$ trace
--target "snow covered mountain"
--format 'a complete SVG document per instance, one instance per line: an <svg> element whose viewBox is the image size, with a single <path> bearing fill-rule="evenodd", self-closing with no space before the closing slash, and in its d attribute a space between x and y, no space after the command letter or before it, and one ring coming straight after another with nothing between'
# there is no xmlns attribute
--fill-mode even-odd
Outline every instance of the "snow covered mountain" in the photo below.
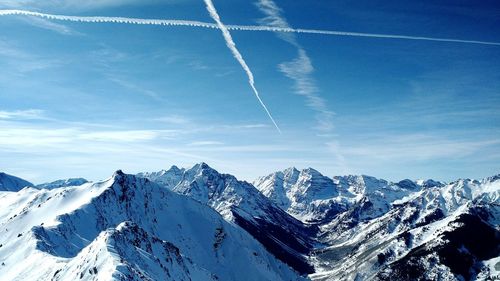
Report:
<svg viewBox="0 0 500 281"><path fill-rule="evenodd" d="M227 222L215 211L207 206L189 198L172 192L144 178L128 175L118 171L108 180L79 186L50 189L25 188L17 192L0 192L0 275L2 280L303 280L298 274L268 252L257 240L240 228Z"/></svg>
<svg viewBox="0 0 500 281"><path fill-rule="evenodd" d="M308 263L307 258L315 243L314 238L318 230L316 226L307 225L292 217L259 192L254 186L246 182L239 181L233 176L219 173L204 163L199 163L188 169L180 169L175 166L168 170L155 173L144 173L138 175L146 177L155 182L180 194L188 196L211 207L221 214L227 221L235 223L251 234L265 246L275 256L302 274L313 272L313 267Z"/></svg>
<svg viewBox="0 0 500 281"><path fill-rule="evenodd" d="M52 182L40 184L35 186L36 188L43 189L51 189L63 187L72 186L79 186L89 182L86 179L82 178L71 178L67 179L57 180Z"/></svg>
<svg viewBox="0 0 500 281"><path fill-rule="evenodd" d="M449 183L426 180L392 182L363 175L328 177L311 168L300 170L291 168L257 179L253 185L226 174L221 174L203 162L187 169L175 167L158 172L127 175L118 170L109 180L93 183L78 179L63 180L36 186L21 179L3 174L0 196L0 280L308 280L396 280L495 280L500 278L500 175L478 180L462 179Z"/></svg>
<svg viewBox="0 0 500 281"><path fill-rule="evenodd" d="M290 168L283 171L273 173L267 176L258 179L253 183L263 194L273 200L276 204L301 221L312 223L319 223L328 221L339 214L351 209L357 204L363 206L360 210L360 218L369 218L382 215L390 208L391 202L408 195L412 192L421 188L414 183L409 185L407 180L395 184L368 176L342 176L329 178L311 168L300 171L294 168Z"/></svg>
<svg viewBox="0 0 500 281"><path fill-rule="evenodd" d="M321 245L311 253L311 261L317 272L309 276L315 280L485 280L500 275L500 175L479 181L473 180L460 180L447 184L431 180L421 181L404 180L397 183L393 183L366 176L348 176L334 177L330 180L310 169L299 172L292 168L257 179L254 184L267 196L295 217L305 221L316 223L321 228L316 238Z"/></svg>
<svg viewBox="0 0 500 281"><path fill-rule="evenodd" d="M322 175L317 171L311 168L300 171L294 168L290 168L283 171L277 172L265 177L260 178L253 183L263 194L271 199L281 208L300 220L309 222L326 219L346 209L349 199L339 194L347 194L347 190L342 189L334 183L332 179Z"/></svg>
<svg viewBox="0 0 500 281"><path fill-rule="evenodd" d="M18 191L25 187L29 186L33 186L33 184L27 181L17 177L4 173L0 172L0 191Z"/></svg>

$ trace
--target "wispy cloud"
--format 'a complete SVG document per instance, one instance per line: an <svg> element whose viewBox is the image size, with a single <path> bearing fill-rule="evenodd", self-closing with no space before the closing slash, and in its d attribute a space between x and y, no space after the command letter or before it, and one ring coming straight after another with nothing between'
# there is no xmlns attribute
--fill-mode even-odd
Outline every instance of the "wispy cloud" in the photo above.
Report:
<svg viewBox="0 0 500 281"><path fill-rule="evenodd" d="M225 129L251 129L266 128L270 127L269 125L265 124L258 123L256 124L248 124L230 125L222 125L221 127Z"/></svg>
<svg viewBox="0 0 500 281"><path fill-rule="evenodd" d="M20 149L23 147L58 147L62 150L61 144L72 144L76 147L82 145L82 142L90 142L94 143L98 142L117 143L140 143L160 139L169 138L176 135L176 131L168 130L120 130L98 131L92 130L88 128L70 127L57 128L45 126L27 126L19 127L18 124L10 123L12 124L2 123L2 129L0 132L0 148L5 148L15 146Z"/></svg>
<svg viewBox="0 0 500 281"><path fill-rule="evenodd" d="M248 81L257 99L280 134L281 131L267 107L262 100L257 89L256 90L254 79L254 75L241 54L237 48L235 43L228 29L222 22L211 0L204 0L210 15L216 23L218 27L221 31L227 46L230 50L234 57L239 63L242 67L248 77Z"/></svg>
<svg viewBox="0 0 500 281"><path fill-rule="evenodd" d="M82 132L77 135L78 138L85 140L95 141L114 142L130 142L147 141L159 138L162 132L154 130L124 130L120 131L109 131L87 132Z"/></svg>
<svg viewBox="0 0 500 281"><path fill-rule="evenodd" d="M14 120L41 120L46 119L45 113L43 110L37 109L30 109L26 110L20 110L10 111L0 110L0 121L1 119Z"/></svg>
<svg viewBox="0 0 500 281"><path fill-rule="evenodd" d="M56 32L57 33L64 35L75 35L80 34L80 33L65 25L53 22L49 20L42 18L32 18L30 19L24 18L23 21L28 24L36 27Z"/></svg>
<svg viewBox="0 0 500 281"><path fill-rule="evenodd" d="M164 123L172 124L177 125L185 125L191 123L191 120L188 118L184 116L178 115L167 115L169 116L164 116L156 118L153 118L152 121L156 121Z"/></svg>
<svg viewBox="0 0 500 281"><path fill-rule="evenodd" d="M307 98L306 104L316 112L317 125L316 128L323 132L330 132L333 128L333 112L329 110L324 99L318 93L318 88L312 74L314 70L311 60L304 48L298 42L294 34L279 34L280 38L297 48L298 56L294 60L280 64L279 67L280 71L295 82L294 88L296 93ZM263 25L281 28L290 28L288 22L282 15L281 9L271 0L261 0L257 3L257 7L267 16L260 20Z"/></svg>
<svg viewBox="0 0 500 281"><path fill-rule="evenodd" d="M188 144L188 146L216 146L225 144L223 142L215 141L196 141Z"/></svg>
<svg viewBox="0 0 500 281"><path fill-rule="evenodd" d="M199 60L194 60L190 62L189 61L188 66L195 70L207 70L211 68Z"/></svg>
<svg viewBox="0 0 500 281"><path fill-rule="evenodd" d="M488 148L496 147L500 144L500 140L482 139L470 140L472 139L458 139L454 136L447 136L432 134L408 134L397 136L379 136L371 135L357 142L353 141L347 146L341 148L344 155L352 160L359 159L367 163L389 164L391 160L400 163L407 163L417 161L423 161L427 162L432 160L461 158L471 156L478 152ZM330 143L330 149L335 150L341 149L334 143ZM500 153L495 153L496 157L500 159Z"/></svg>
<svg viewBox="0 0 500 281"><path fill-rule="evenodd" d="M37 56L29 52L24 50L11 41L3 40L0 37L0 58L4 57L2 61L0 61L0 65L7 66L9 70L9 74L23 74L29 72L47 69L60 66L64 64L63 60L57 59L49 59ZM14 73L11 71L14 70Z"/></svg>
<svg viewBox="0 0 500 281"><path fill-rule="evenodd" d="M161 96L156 92L145 88L128 80L117 77L118 76L108 74L108 80L109 80L124 88L125 88L135 93L138 93L145 96L152 98L156 100L161 100Z"/></svg>

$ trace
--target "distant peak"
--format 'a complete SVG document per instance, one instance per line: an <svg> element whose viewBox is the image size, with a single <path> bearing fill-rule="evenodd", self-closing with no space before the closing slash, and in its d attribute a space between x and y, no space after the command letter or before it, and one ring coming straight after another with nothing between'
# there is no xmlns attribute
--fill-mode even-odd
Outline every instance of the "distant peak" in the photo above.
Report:
<svg viewBox="0 0 500 281"><path fill-rule="evenodd" d="M113 175L113 178L120 178L126 175L125 174L120 168L119 170L115 171Z"/></svg>
<svg viewBox="0 0 500 281"><path fill-rule="evenodd" d="M209 168L209 165L208 164L204 162L201 162L194 165L197 167L202 168Z"/></svg>
<svg viewBox="0 0 500 281"><path fill-rule="evenodd" d="M195 164L192 168L192 169L199 170L214 170L215 172L215 169L214 169L208 165L208 164L204 162L202 162Z"/></svg>
<svg viewBox="0 0 500 281"><path fill-rule="evenodd" d="M483 182L491 182L489 183L493 182L498 181L500 180L500 174L495 175L490 177L488 177L483 180Z"/></svg>
<svg viewBox="0 0 500 281"><path fill-rule="evenodd" d="M118 170L114 172L112 177L110 180L112 181L113 185L115 184L122 185L129 180L129 176L132 176L125 174L122 170Z"/></svg>
<svg viewBox="0 0 500 281"><path fill-rule="evenodd" d="M30 187L34 186L32 183L27 181L23 179L6 173L0 172L0 191L17 191L23 188L28 186Z"/></svg>
<svg viewBox="0 0 500 281"><path fill-rule="evenodd" d="M283 169L283 173L287 174L288 173L297 173L300 171L297 168L292 166L293 167L286 168L284 171Z"/></svg>
<svg viewBox="0 0 500 281"><path fill-rule="evenodd" d="M439 181L436 181L432 179L429 179L425 180L419 180L416 182L424 188L441 187L445 185L445 184Z"/></svg>
<svg viewBox="0 0 500 281"><path fill-rule="evenodd" d="M411 190L415 190L419 188L417 184L413 181L409 179L403 179L397 183L397 186L402 187L400 188Z"/></svg>
<svg viewBox="0 0 500 281"><path fill-rule="evenodd" d="M178 166L174 165L173 165L167 170L170 171L180 171L181 170Z"/></svg>
<svg viewBox="0 0 500 281"><path fill-rule="evenodd" d="M318 175L322 176L322 174L318 171L313 168L309 167L304 169L303 168L302 173L304 173L312 175Z"/></svg>

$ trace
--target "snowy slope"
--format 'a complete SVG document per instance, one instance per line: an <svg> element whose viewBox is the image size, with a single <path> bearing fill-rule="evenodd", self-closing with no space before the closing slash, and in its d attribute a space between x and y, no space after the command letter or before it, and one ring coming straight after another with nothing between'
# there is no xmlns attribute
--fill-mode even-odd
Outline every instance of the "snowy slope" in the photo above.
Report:
<svg viewBox="0 0 500 281"><path fill-rule="evenodd" d="M263 194L272 200L279 206L298 219L305 222L320 223L327 222L339 214L349 210L354 206L360 205L360 218L370 218L379 216L387 212L393 201L404 197L421 188L416 183L406 180L396 184L372 177L366 176L341 176L330 178L311 168L304 169L300 172L294 168L289 168L283 171L276 172L256 180L254 184Z"/></svg>
<svg viewBox="0 0 500 281"><path fill-rule="evenodd" d="M27 181L17 177L4 173L0 172L0 191L18 191L25 187L29 186L33 186L33 184Z"/></svg>
<svg viewBox="0 0 500 281"><path fill-rule="evenodd" d="M256 180L254 184L263 194L275 202L281 208L300 220L310 222L315 222L323 220L345 210L350 200L354 196L338 185L331 179L311 168L300 171L294 168L288 168L288 169L274 173Z"/></svg>
<svg viewBox="0 0 500 281"><path fill-rule="evenodd" d="M368 176L337 176L330 179L309 168L298 172L294 167L257 179L254 183L261 192L293 216L303 221L316 223L321 229L316 238L320 243L311 254L310 261L315 267L316 273L309 276L314 280L479 280L500 274L500 231L500 176L489 177L481 181L464 179L447 184L432 180L404 180L394 183ZM477 234L472 229L479 229Z"/></svg>
<svg viewBox="0 0 500 281"><path fill-rule="evenodd" d="M140 174L176 192L190 197L213 208L222 215L227 221L236 223L250 233L278 258L301 273L312 273L312 266L307 262L306 258L315 243L313 238L317 230L314 226L305 225L288 214L263 195L253 186L247 182L239 181L233 176L219 173L204 163L199 163L189 169L183 170L174 167L167 171L148 174ZM181 170L183 174L177 173Z"/></svg>
<svg viewBox="0 0 500 281"><path fill-rule="evenodd" d="M487 181L459 180L444 186L417 189L409 195L393 202L389 210L381 216L366 220L358 220L356 208L341 214L329 223L322 226L321 240L330 246L316 250L314 255L317 273L310 277L319 280L410 280L414 279L431 280L475 280L478 274L489 276L496 274L493 266L483 266L481 261L487 261L500 255L499 202L500 181ZM467 262L473 259L477 262ZM466 274L460 270L472 273Z"/></svg>
<svg viewBox="0 0 500 281"><path fill-rule="evenodd" d="M327 177L312 168L300 170L292 168L263 177L255 181L257 188L230 175L219 173L203 162L188 169L173 168L154 173L144 173L134 176L117 172L108 180L95 183L84 183L77 180L57 181L42 188L17 185L18 192L4 191L0 194L0 280L305 280L298 274L309 274L309 279L318 280L491 280L500 275L500 174L481 180L461 179L447 184L431 180L403 180L395 183L364 175Z"/></svg>
<svg viewBox="0 0 500 281"><path fill-rule="evenodd" d="M185 171L185 168L179 168L174 165L170 169L166 170L162 170L158 172L150 172L140 173L136 176L147 178L152 181L165 187L172 188L180 182Z"/></svg>
<svg viewBox="0 0 500 281"><path fill-rule="evenodd" d="M92 184L88 183L77 187L64 187L50 190L27 188L15 193L7 192L0 193L0 268L1 280L303 280L294 271L268 253L263 246L242 229L227 222L214 210L189 198L176 194L145 179L125 174L118 170L109 180Z"/></svg>

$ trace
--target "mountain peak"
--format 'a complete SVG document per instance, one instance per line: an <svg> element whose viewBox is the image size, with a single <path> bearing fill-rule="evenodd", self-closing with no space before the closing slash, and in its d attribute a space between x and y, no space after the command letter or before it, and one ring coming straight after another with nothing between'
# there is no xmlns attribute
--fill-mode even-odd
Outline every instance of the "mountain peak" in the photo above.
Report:
<svg viewBox="0 0 500 281"><path fill-rule="evenodd" d="M0 172L0 191L18 191L25 187L30 186L34 186L32 183L23 179L10 175L6 173Z"/></svg>
<svg viewBox="0 0 500 281"><path fill-rule="evenodd" d="M201 162L196 164L189 170L204 171L202 170L217 171L211 167L206 163L205 162Z"/></svg>
<svg viewBox="0 0 500 281"><path fill-rule="evenodd" d="M432 179L429 179L425 180L417 180L416 183L424 188L441 187L445 185L445 184L439 181L436 181Z"/></svg>
<svg viewBox="0 0 500 281"><path fill-rule="evenodd" d="M116 171L115 171L113 175L113 177L120 177L125 175L125 173L120 169Z"/></svg>
<svg viewBox="0 0 500 281"><path fill-rule="evenodd" d="M487 182L491 183L493 182L500 181L500 174L496 174L498 175L491 176L486 178L481 181L483 182Z"/></svg>
<svg viewBox="0 0 500 281"><path fill-rule="evenodd" d="M315 169L310 167L307 168L303 169L300 173L301 175L305 175L303 174L310 176L312 178L326 177L324 175Z"/></svg>
<svg viewBox="0 0 500 281"><path fill-rule="evenodd" d="M44 183L36 185L36 188L41 189L51 189L64 187L73 186L80 186L84 184L89 182L89 181L83 178L69 178L67 179L62 179L51 182Z"/></svg>
<svg viewBox="0 0 500 281"><path fill-rule="evenodd" d="M295 174L301 172L295 167L291 167L287 168L282 171L284 175L285 174Z"/></svg>
<svg viewBox="0 0 500 281"><path fill-rule="evenodd" d="M172 171L177 172L177 171L181 171L181 170L178 166L174 165L172 165L166 172Z"/></svg>
<svg viewBox="0 0 500 281"><path fill-rule="evenodd" d="M419 189L419 188L418 184L413 181L409 179L405 179L400 181L396 184L396 185L404 189L411 190L415 190Z"/></svg>

